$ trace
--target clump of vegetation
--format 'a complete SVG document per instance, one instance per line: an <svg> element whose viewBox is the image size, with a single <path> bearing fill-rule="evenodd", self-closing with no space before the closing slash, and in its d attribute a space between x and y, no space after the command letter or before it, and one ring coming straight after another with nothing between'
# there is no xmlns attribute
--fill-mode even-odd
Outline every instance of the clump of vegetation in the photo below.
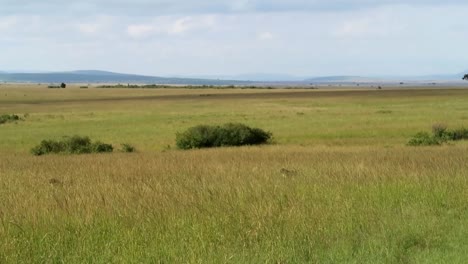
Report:
<svg viewBox="0 0 468 264"><path fill-rule="evenodd" d="M129 144L123 143L125 144L121 144L121 151L127 153L132 153L136 151L136 148L133 146Z"/></svg>
<svg viewBox="0 0 468 264"><path fill-rule="evenodd" d="M458 129L454 129L456 130L449 131L449 135L451 139L451 140L455 140L455 141L459 140L463 140L468 139L468 129L464 128L460 128Z"/></svg>
<svg viewBox="0 0 468 264"><path fill-rule="evenodd" d="M62 140L54 141L56 140L44 140L37 146L31 149L31 153L37 156L54 153L55 154L63 153L66 154L78 154L101 153L108 153L113 151L113 147L112 145L100 142L101 141L92 142L89 137L74 136L70 137L66 137Z"/></svg>
<svg viewBox="0 0 468 264"><path fill-rule="evenodd" d="M0 115L0 124L8 123L11 122L15 122L20 120L20 117L19 116L14 114L13 115L3 114L5 115Z"/></svg>
<svg viewBox="0 0 468 264"><path fill-rule="evenodd" d="M257 145L269 142L272 136L271 132L266 132L261 129L249 127L243 124L233 123L229 123L222 126L217 126L201 125L190 128L184 132L176 134L176 144L179 149L185 149L206 148L228 146Z"/></svg>
<svg viewBox="0 0 468 264"><path fill-rule="evenodd" d="M138 89L168 89L166 88L175 89L219 89L217 90L224 89L265 89L270 90L275 88L271 86L266 86L244 85L177 85L155 84L140 85L132 84L123 85L121 84L117 84L115 85L100 85L95 88L102 88L115 89L119 88ZM305 87L288 87L284 89L302 89Z"/></svg>
<svg viewBox="0 0 468 264"><path fill-rule="evenodd" d="M420 132L413 136L408 143L409 146L423 146L438 145L442 144L442 140L441 142L437 137L435 137L426 132Z"/></svg>
<svg viewBox="0 0 468 264"><path fill-rule="evenodd" d="M50 89L62 89L66 88L67 85L64 83L59 84L61 85L52 85L52 84L47 87Z"/></svg>
<svg viewBox="0 0 468 264"><path fill-rule="evenodd" d="M391 114L394 112L390 110L380 110L375 113L382 114Z"/></svg>
<svg viewBox="0 0 468 264"><path fill-rule="evenodd" d="M464 128L460 128L453 130L449 130L446 125L442 124L434 124L432 128L432 135L426 132L420 132L415 135L408 143L409 146L421 146L440 145L449 141L456 141L468 139L468 129Z"/></svg>

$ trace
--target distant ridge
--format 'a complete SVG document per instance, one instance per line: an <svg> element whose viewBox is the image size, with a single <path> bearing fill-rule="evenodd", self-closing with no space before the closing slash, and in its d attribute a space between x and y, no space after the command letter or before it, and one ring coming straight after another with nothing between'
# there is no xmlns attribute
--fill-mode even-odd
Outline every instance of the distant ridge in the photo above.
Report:
<svg viewBox="0 0 468 264"><path fill-rule="evenodd" d="M85 75L101 75L110 76L110 75L114 76L118 75L122 75L123 74L113 72L97 70L76 70L78 71L64 72L62 73L84 74ZM131 74L126 74L129 75Z"/></svg>
<svg viewBox="0 0 468 264"><path fill-rule="evenodd" d="M356 76L325 76L323 77L318 77L306 79L305 81L310 82L350 82L361 81L365 81L376 80L371 78Z"/></svg>
<svg viewBox="0 0 468 264"><path fill-rule="evenodd" d="M227 75L208 75L194 76L194 78L210 79L227 80L247 81L258 82L300 82L304 80L304 77L300 77L292 75L276 73L251 73L249 74Z"/></svg>
<svg viewBox="0 0 468 264"><path fill-rule="evenodd" d="M404 82L413 83L423 83L427 82L432 83L436 82L439 83L460 83L463 76L463 74L436 74L434 75L410 76L376 76L372 77L354 76L334 76L318 77L305 79L305 81L309 83L326 84L331 84L335 83L342 84L368 83L372 84L385 83L396 83L396 84Z"/></svg>
<svg viewBox="0 0 468 264"><path fill-rule="evenodd" d="M121 73L98 70L76 70L78 71L54 72L38 72L34 73L10 72L0 71L0 82L25 83L91 83L114 84L157 84L180 85L288 85L314 85L349 84L354 85L361 84L394 84L411 83L415 84L422 83L451 83L466 84L462 79L463 75L468 73L468 70L462 73L453 74L449 74L413 76L349 76L345 75L329 76L319 76L310 78L294 76L285 74L268 74L264 73L235 75L227 76L217 76L183 77L185 76L173 77L163 77Z"/></svg>
<svg viewBox="0 0 468 264"><path fill-rule="evenodd" d="M10 73L0 72L0 81L7 82L22 83L20 82L31 83L59 83L63 82L68 83L117 83L148 84L163 84L196 85L243 85L248 84L248 82L229 80L216 80L208 79L186 78L174 78L149 76L130 74L124 74L105 71L91 70L80 70L78 71L42 73Z"/></svg>

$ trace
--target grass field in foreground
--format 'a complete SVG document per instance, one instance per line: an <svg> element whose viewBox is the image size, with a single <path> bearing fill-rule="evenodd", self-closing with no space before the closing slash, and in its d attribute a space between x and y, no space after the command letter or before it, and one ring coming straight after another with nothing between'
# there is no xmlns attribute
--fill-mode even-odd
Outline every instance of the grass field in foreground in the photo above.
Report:
<svg viewBox="0 0 468 264"><path fill-rule="evenodd" d="M468 145L464 142L438 147L406 147L405 143L411 135L420 130L430 130L432 123L443 122L451 127L468 126L468 90L368 91L334 91L168 90L145 90L137 91L121 90L50 90L38 88L0 86L0 94L8 94L0 99L0 113L27 115L25 120L14 124L0 125L0 263L296 263L466 263L468 252ZM240 122L270 130L275 135L275 144L270 146L181 151L173 149L175 133L196 124L217 124L227 122ZM87 135L105 142L134 144L140 152L135 154L59 155L36 157L29 154L29 149L41 140L74 134Z"/></svg>

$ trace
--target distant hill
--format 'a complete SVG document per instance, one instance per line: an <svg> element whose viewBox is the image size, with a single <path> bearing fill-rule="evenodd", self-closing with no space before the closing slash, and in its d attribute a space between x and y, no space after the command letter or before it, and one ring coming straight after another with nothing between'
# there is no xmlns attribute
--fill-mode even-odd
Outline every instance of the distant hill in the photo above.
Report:
<svg viewBox="0 0 468 264"><path fill-rule="evenodd" d="M304 80L304 77L300 77L286 74L266 73L249 73L251 74L228 75L211 75L193 76L196 78L208 79L229 80L245 81L260 82L300 82Z"/></svg>
<svg viewBox="0 0 468 264"><path fill-rule="evenodd" d="M239 85L248 84L248 82L229 80L216 80L208 79L186 78L173 78L149 76L117 73L103 71L89 70L83 70L79 71L44 73L10 73L0 72L0 81L7 82L45 83L59 83L63 82L68 83L116 83L149 84L169 84L192 85Z"/></svg>
<svg viewBox="0 0 468 264"><path fill-rule="evenodd" d="M464 74L447 74L445 75L441 74L439 75L433 75L411 76L376 76L372 77L354 76L338 76L318 77L305 79L304 81L310 83L373 83L393 83L408 82L412 83L431 82L443 82L447 83L456 82L460 82Z"/></svg>
<svg viewBox="0 0 468 264"><path fill-rule="evenodd" d="M76 74L91 75L96 75L109 76L113 76L120 75L122 74L107 71L93 70L79 70L75 71L67 72L69 73Z"/></svg>
<svg viewBox="0 0 468 264"><path fill-rule="evenodd" d="M309 78L295 76L284 74L269 74L265 73L234 75L219 76L221 75L189 77L162 77L120 73L96 70L78 70L80 71L60 72L40 72L32 73L10 72L0 71L0 82L33 83L77 83L128 84L152 84L187 85L293 85L322 84L328 85L333 84L350 84L352 85L361 83L376 84L391 83L389 84L412 83L462 83L462 78L468 71L463 73L440 75L406 76L348 76L344 75L332 76L321 76Z"/></svg>
<svg viewBox="0 0 468 264"><path fill-rule="evenodd" d="M369 81L371 80L370 78L357 76L325 76L323 77L317 77L311 78L304 80L307 82L319 82L317 83L326 82L360 82ZM372 80L376 80L374 79L372 79Z"/></svg>

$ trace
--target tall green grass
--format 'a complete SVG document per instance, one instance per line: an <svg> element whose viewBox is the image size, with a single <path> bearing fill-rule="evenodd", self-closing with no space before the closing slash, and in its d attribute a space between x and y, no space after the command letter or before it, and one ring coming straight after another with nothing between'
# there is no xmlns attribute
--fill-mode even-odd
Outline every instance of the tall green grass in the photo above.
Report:
<svg viewBox="0 0 468 264"><path fill-rule="evenodd" d="M3 124L0 128L0 263L465 263L468 256L468 144L462 141L446 146L406 147L407 140L418 131L429 131L433 123L442 122L453 128L467 126L468 90L372 91L353 93L346 91L315 91L305 94L280 90L254 92L247 90L165 90L89 89L5 88L1 90L8 95L0 97L0 113L16 113L29 116L23 122ZM176 133L199 124L220 124L229 122L239 122L270 131L275 135L274 144L268 146L179 151L174 148ZM123 141L139 150L135 154L114 153L108 154L32 156L28 151L44 138L55 139L74 134L88 135L118 146Z"/></svg>
<svg viewBox="0 0 468 264"><path fill-rule="evenodd" d="M149 263L154 262L227 263L338 263L462 263L466 260L468 247L468 208L465 202L468 198L468 161L465 147L401 148L382 150L371 148L312 148L274 146L261 148L223 149L203 151L171 151L160 154L61 156L32 157L3 156L0 163L1 191L0 260L5 263L35 262L96 263ZM294 173L284 175L283 168Z"/></svg>

